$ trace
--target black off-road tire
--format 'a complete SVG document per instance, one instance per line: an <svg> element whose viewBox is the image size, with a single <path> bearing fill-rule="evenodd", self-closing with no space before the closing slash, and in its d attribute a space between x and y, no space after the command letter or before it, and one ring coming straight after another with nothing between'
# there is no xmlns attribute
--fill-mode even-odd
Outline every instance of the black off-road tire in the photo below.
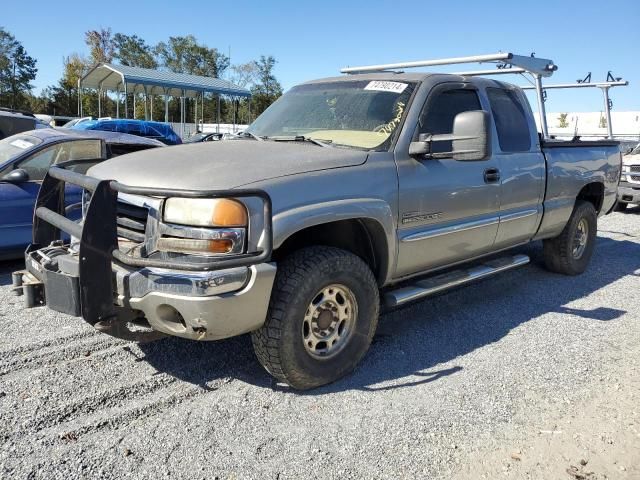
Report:
<svg viewBox="0 0 640 480"><path fill-rule="evenodd" d="M625 212L628 206L628 203L624 202L621 202L617 201L614 207L614 211L617 212Z"/></svg>
<svg viewBox="0 0 640 480"><path fill-rule="evenodd" d="M271 375L297 389L306 390L330 383L351 372L366 353L376 330L379 313L379 291L373 272L362 259L351 253L337 248L316 246L302 249L293 253L279 264L266 321L263 327L253 332L251 336L257 358ZM357 304L357 313L352 321L353 329L341 349L329 358L316 358L310 354L304 344L303 325L305 315L320 290L334 284L344 285L352 292Z"/></svg>
<svg viewBox="0 0 640 480"><path fill-rule="evenodd" d="M543 242L543 254L546 268L551 271L567 275L577 275L583 273L586 269L590 261L595 245L597 233L597 213L592 203L578 199L571 216L567 224L559 236ZM582 254L578 259L573 254L574 241L580 221L584 219L588 226L588 233L586 246Z"/></svg>

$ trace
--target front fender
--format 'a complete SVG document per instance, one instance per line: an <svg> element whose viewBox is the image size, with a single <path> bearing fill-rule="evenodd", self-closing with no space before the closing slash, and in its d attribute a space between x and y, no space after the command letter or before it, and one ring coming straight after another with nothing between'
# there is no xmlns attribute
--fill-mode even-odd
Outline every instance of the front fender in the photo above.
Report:
<svg viewBox="0 0 640 480"><path fill-rule="evenodd" d="M387 270L384 281L386 282L394 269L397 248L395 219L390 205L383 200L374 198L351 198L328 201L301 206L277 213L273 218L274 250L281 246L292 235L307 228L332 222L343 220L359 219L374 221L379 225L384 233L387 247L386 258Z"/></svg>

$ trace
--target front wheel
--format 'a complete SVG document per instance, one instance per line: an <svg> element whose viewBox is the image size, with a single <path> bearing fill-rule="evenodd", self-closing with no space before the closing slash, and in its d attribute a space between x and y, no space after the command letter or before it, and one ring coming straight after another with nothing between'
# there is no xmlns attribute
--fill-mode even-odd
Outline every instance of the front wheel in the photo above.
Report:
<svg viewBox="0 0 640 480"><path fill-rule="evenodd" d="M557 237L543 241L543 254L546 267L551 271L568 275L575 275L583 273L589 264L595 245L597 230L597 213L592 203L580 200L575 205L573 212L561 234Z"/></svg>
<svg viewBox="0 0 640 480"><path fill-rule="evenodd" d="M377 284L373 274L365 262L355 255L341 249L326 247L308 247L293 253L279 265L266 322L259 330L252 332L252 340L258 360L273 376L297 389L309 389L335 381L352 371L367 351L376 329L379 312L379 294Z"/></svg>

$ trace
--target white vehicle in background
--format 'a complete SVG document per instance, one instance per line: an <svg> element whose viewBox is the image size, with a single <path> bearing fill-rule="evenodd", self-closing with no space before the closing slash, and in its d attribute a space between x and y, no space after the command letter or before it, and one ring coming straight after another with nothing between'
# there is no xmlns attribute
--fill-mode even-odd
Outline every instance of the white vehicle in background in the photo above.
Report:
<svg viewBox="0 0 640 480"><path fill-rule="evenodd" d="M76 118L64 124L61 128L70 128L76 125L84 122L93 120L93 118L89 116L85 117Z"/></svg>
<svg viewBox="0 0 640 480"><path fill-rule="evenodd" d="M623 164L621 177L618 189L617 203L615 209L620 212L625 211L629 204L640 204L640 143L633 149L622 157Z"/></svg>

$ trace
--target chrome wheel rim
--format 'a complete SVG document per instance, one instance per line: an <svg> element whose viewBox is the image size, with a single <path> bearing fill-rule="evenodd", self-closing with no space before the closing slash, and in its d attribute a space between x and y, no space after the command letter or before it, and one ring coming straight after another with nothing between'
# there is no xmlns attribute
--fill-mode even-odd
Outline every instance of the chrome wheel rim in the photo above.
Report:
<svg viewBox="0 0 640 480"><path fill-rule="evenodd" d="M572 249L572 254L575 259L581 258L584 253L586 249L588 240L589 228L587 221L583 218L578 223L574 237Z"/></svg>
<svg viewBox="0 0 640 480"><path fill-rule="evenodd" d="M321 289L314 297L307 308L302 324L302 339L306 350L313 358L326 359L336 355L346 346L354 330L355 320L357 316L357 304L354 293L347 287L341 284L332 284Z"/></svg>

